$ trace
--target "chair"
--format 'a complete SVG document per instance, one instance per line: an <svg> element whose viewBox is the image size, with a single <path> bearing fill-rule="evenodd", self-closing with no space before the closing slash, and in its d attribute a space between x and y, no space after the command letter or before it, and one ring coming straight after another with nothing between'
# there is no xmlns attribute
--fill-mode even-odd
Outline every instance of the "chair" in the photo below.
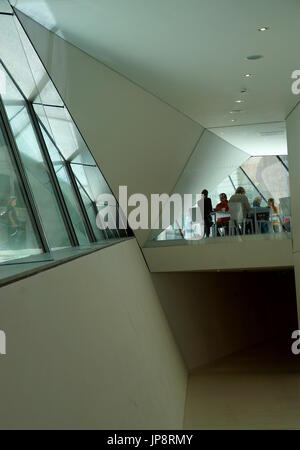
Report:
<svg viewBox="0 0 300 450"><path fill-rule="evenodd" d="M204 238L204 223L203 210L204 209L199 206L194 208L190 208L188 211L186 223L185 228L185 239L190 240L200 240Z"/></svg>
<svg viewBox="0 0 300 450"><path fill-rule="evenodd" d="M230 214L228 213L223 213L219 211L214 213L214 218L215 224L214 222L215 231L215 235L219 236L220 237L225 237L229 232L229 228Z"/></svg>
<svg viewBox="0 0 300 450"><path fill-rule="evenodd" d="M250 215L253 215L254 219L255 227L255 232L256 234L261 233L272 233L273 229L271 219L271 209L269 208L260 207L258 208L252 208L250 211Z"/></svg>
<svg viewBox="0 0 300 450"><path fill-rule="evenodd" d="M229 235L241 234L246 234L246 225L250 225L252 234L253 234L253 224L252 220L244 217L242 205L240 202L229 202L229 208L231 219L230 217L229 228ZM241 228L242 226L242 233L241 232L240 226Z"/></svg>

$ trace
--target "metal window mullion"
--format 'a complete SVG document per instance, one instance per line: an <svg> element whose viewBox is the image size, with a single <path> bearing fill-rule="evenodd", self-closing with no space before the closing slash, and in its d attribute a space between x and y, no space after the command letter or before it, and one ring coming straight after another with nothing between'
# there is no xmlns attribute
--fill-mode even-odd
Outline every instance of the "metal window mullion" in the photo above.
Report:
<svg viewBox="0 0 300 450"><path fill-rule="evenodd" d="M12 82L15 87L16 88L23 99L25 102L27 99L25 95L18 84L5 64L1 58L0 59L0 64L3 66L4 70Z"/></svg>
<svg viewBox="0 0 300 450"><path fill-rule="evenodd" d="M74 192L79 205L80 210L83 220L85 228L88 234L89 240L92 242L97 242L97 240L92 227L81 196L79 189L77 184L75 175L71 167L71 162L65 159L53 138L49 133L47 129L42 122L38 117L34 110L32 103L31 105L34 113L39 125L41 129L43 129L63 160L64 162L64 166L66 169L70 180L71 186Z"/></svg>
<svg viewBox="0 0 300 450"><path fill-rule="evenodd" d="M231 176L229 176L229 179L233 187L233 188L235 192L236 188L234 184Z"/></svg>
<svg viewBox="0 0 300 450"><path fill-rule="evenodd" d="M78 202L86 230L87 233L89 238L92 243L97 242L97 240L90 222L86 209L77 184L75 176L72 170L70 162L66 161L65 162L65 166L69 176L70 182Z"/></svg>
<svg viewBox="0 0 300 450"><path fill-rule="evenodd" d="M241 166L240 169L242 172L250 182L251 184L254 188L259 194L266 203L268 203L267 200L258 188L251 179L246 172Z"/></svg>
<svg viewBox="0 0 300 450"><path fill-rule="evenodd" d="M10 123L1 95L0 96L0 115L2 119L4 126L5 132L13 160L23 188L24 196L25 203L32 220L33 224L43 248L44 252L49 253L50 249L44 232L40 218L26 173L25 169L22 162Z"/></svg>
<svg viewBox="0 0 300 450"><path fill-rule="evenodd" d="M27 100L27 107L36 136L38 141L47 167L51 182L58 205L65 225L70 239L71 245L75 247L79 246L79 244L75 230L65 202L65 200L58 181L55 170L50 157L47 146L40 128L38 120L32 104Z"/></svg>
<svg viewBox="0 0 300 450"><path fill-rule="evenodd" d="M289 172L289 168L288 167L285 163L281 158L281 157L277 155L277 158L279 161L283 166L287 172Z"/></svg>

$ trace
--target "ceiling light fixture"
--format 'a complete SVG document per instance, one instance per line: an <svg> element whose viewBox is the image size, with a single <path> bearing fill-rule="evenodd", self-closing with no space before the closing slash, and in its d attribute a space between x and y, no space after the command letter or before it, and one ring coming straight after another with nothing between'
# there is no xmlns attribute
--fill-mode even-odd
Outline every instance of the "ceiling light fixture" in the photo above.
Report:
<svg viewBox="0 0 300 450"><path fill-rule="evenodd" d="M244 103L244 100L239 99L239 100L234 101L237 103Z"/></svg>
<svg viewBox="0 0 300 450"><path fill-rule="evenodd" d="M244 75L244 78L248 78L247 79L252 77L254 75L250 73L248 73Z"/></svg>
<svg viewBox="0 0 300 450"><path fill-rule="evenodd" d="M267 31L271 28L267 26L262 26L264 27L260 27L259 26L258 31L263 32Z"/></svg>

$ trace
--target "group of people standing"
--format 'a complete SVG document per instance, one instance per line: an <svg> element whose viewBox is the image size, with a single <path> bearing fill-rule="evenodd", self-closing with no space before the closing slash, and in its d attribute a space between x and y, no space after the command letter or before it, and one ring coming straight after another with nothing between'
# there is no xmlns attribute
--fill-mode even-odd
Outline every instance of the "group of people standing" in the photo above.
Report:
<svg viewBox="0 0 300 450"><path fill-rule="evenodd" d="M228 201L226 193L220 193L219 198L220 201L213 210L211 199L208 196L208 192L205 188L202 192L203 197L204 195L204 215L205 233L205 237L210 237L211 228L213 224L211 216L211 212L220 212L229 213L229 203L240 203L242 208L244 218L247 218L249 212L251 208L257 208L261 207L262 199L261 197L256 197L253 201L252 207L249 201L246 195L245 189L240 185ZM273 215L278 215L278 209L273 198L269 198L267 203L267 207L271 209ZM217 222L217 227L223 227L228 228L230 217L219 218ZM280 225L279 221L276 217L273 221L274 232L279 231L279 227Z"/></svg>

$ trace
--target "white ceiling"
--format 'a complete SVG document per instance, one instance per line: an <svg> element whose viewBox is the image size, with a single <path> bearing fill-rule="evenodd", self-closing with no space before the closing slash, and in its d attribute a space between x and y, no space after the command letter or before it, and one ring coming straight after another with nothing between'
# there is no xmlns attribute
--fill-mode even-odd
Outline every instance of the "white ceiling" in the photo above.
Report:
<svg viewBox="0 0 300 450"><path fill-rule="evenodd" d="M287 147L286 126L285 122L276 122L273 123L249 125L215 128L210 130L218 136L252 156L281 155L287 155Z"/></svg>
<svg viewBox="0 0 300 450"><path fill-rule="evenodd" d="M241 88L247 87L249 91L245 103L240 106L246 111L235 118L239 124L282 121L299 99L291 93L291 73L300 66L299 40L300 42L300 1L294 0L114 0L11 0L19 9L91 55L123 74L208 128L231 125L232 116L228 112L235 107ZM248 54L264 54L263 60L250 62L245 59ZM263 34L256 29L263 25L271 26L271 30ZM244 80L242 75L248 72L255 73L255 78Z"/></svg>

